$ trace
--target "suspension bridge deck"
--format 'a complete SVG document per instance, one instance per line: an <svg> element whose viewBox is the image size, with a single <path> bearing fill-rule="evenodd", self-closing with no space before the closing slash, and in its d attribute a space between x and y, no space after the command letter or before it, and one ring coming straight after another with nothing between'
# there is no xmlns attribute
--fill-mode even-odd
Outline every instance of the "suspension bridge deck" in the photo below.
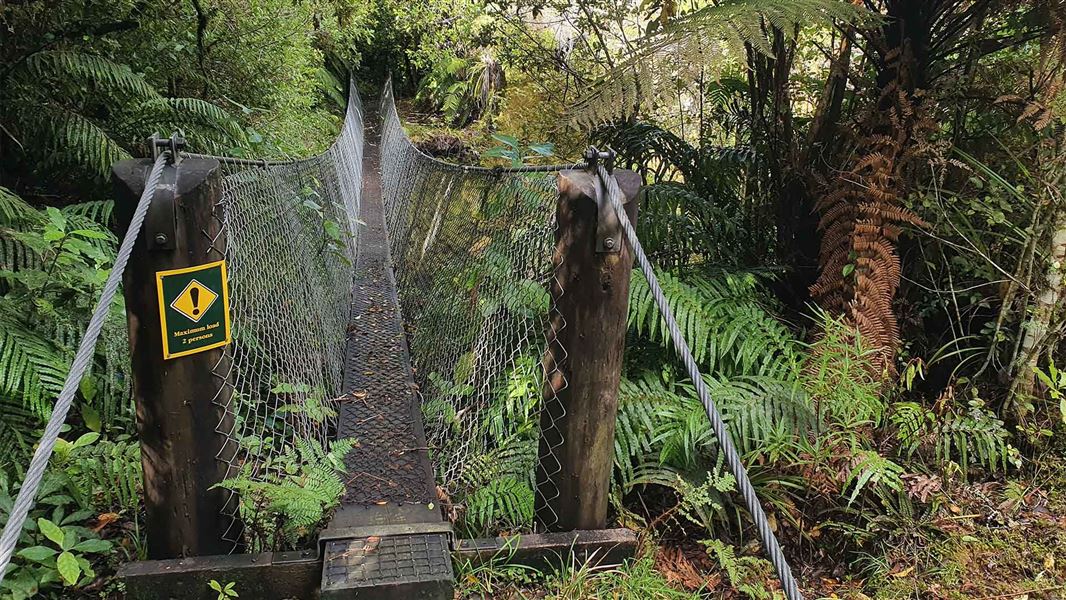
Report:
<svg viewBox="0 0 1066 600"><path fill-rule="evenodd" d="M344 394L338 409L338 438L355 438L359 444L346 456L347 489L341 505L321 539L323 544L322 598L451 597L452 573L448 547L448 528L435 504L436 489L398 303L395 281L390 267L380 183L380 135L375 114L367 119L360 212L359 254L355 267L351 324L348 329Z"/></svg>

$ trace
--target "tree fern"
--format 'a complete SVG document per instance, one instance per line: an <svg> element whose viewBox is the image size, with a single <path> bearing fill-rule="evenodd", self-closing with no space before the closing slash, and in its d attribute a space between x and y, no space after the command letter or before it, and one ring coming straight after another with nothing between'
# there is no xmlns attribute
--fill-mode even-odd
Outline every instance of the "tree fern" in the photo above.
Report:
<svg viewBox="0 0 1066 600"><path fill-rule="evenodd" d="M593 134L594 141L616 150L620 164L639 169L645 179L654 182L645 187L640 218L637 223L638 233L645 248L661 267L672 268L701 263L737 267L747 264L765 263L765 250L773 246L772 227L762 225L761 204L753 201L749 181L759 165L754 153L746 147L723 148L707 144L695 146L673 133L653 124L618 122L597 129Z"/></svg>
<svg viewBox="0 0 1066 600"><path fill-rule="evenodd" d="M8 189L0 186L0 220L0 227L14 227L23 225L28 222L40 219L40 213L33 208L20 197ZM4 260L0 257L0 261Z"/></svg>
<svg viewBox="0 0 1066 600"><path fill-rule="evenodd" d="M67 50L44 50L31 55L24 61L22 66L26 74L40 80L48 80L64 87L84 87L98 92L103 92L119 98L130 97L153 97L159 95L144 78L133 72L128 65L117 63L102 56Z"/></svg>
<svg viewBox="0 0 1066 600"><path fill-rule="evenodd" d="M823 25L839 21L856 22L869 18L869 14L844 0L794 0L786 3L776 0L737 0L703 7L671 22L636 42L634 48L603 75L589 93L577 103L571 114L574 122L590 127L627 115L640 107L655 103L666 93L675 94L677 79L687 79L683 74L704 68L713 77L720 74L729 60L745 56L748 48L766 55L774 54L765 32L773 27L790 34L800 26Z"/></svg>
<svg viewBox="0 0 1066 600"><path fill-rule="evenodd" d="M0 125L19 142L15 147L25 154L26 163L39 165L39 170L64 173L52 179L84 180L88 176L99 186L109 178L111 164L130 156L128 150L154 132L169 133L174 130L183 130L194 148L206 151L223 151L244 143L244 131L233 118L216 105L199 99L162 97L145 78L126 65L103 56L69 49L47 49L32 53L13 65L0 92Z"/></svg>
<svg viewBox="0 0 1066 600"><path fill-rule="evenodd" d="M20 137L34 140L33 147L45 168L81 170L85 175L98 177L102 182L109 175L111 165L120 160L130 158L130 154L97 123L83 115L51 102L46 102L32 107L25 107L16 126Z"/></svg>
<svg viewBox="0 0 1066 600"><path fill-rule="evenodd" d="M172 98L154 97L141 102L130 104L119 116L115 128L119 134L134 141L147 132L157 131L161 132L180 131L186 135L187 142L193 151L206 152L226 152L247 142L244 130L234 117L215 104L196 98Z"/></svg>
<svg viewBox="0 0 1066 600"><path fill-rule="evenodd" d="M71 216L82 217L97 225L109 228L114 208L114 200L99 200L97 201L89 201L68 205L62 209L66 214Z"/></svg>
<svg viewBox="0 0 1066 600"><path fill-rule="evenodd" d="M656 264L664 268L679 267L694 263L731 264L740 255L735 241L742 237L739 223L736 218L737 214L713 203L686 185L670 182L653 184L644 188L644 200L638 225L638 235L646 251Z"/></svg>
<svg viewBox="0 0 1066 600"><path fill-rule="evenodd" d="M16 234L24 230L31 229L42 222L44 218L42 213L33 208L21 198L6 188L0 187L0 271L15 271L20 269L35 268L41 264L40 252ZM0 279L0 291L5 290L6 284Z"/></svg>
<svg viewBox="0 0 1066 600"><path fill-rule="evenodd" d="M671 131L651 123L619 121L597 128L593 133L593 138L599 143L609 146L618 153L618 162L639 169L647 179L658 181L682 181L703 193L727 191L723 187L735 188L741 184L740 177L757 159L751 148L743 147L695 146Z"/></svg>

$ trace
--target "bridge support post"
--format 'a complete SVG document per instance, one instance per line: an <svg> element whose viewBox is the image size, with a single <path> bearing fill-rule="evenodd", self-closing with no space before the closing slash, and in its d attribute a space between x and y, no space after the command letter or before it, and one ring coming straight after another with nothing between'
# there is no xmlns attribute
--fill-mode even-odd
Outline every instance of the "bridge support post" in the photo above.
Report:
<svg viewBox="0 0 1066 600"><path fill-rule="evenodd" d="M233 415L226 412L230 390L225 378L230 368L222 347L164 360L163 331L156 272L191 267L224 259L225 237L215 213L221 194L221 168L217 160L187 158L165 168L123 281L133 375L132 386L135 400L147 516L148 558L161 559L227 554L233 545L222 538L240 538L222 509L228 499L225 490L210 488L225 478L227 461L235 450L222 432L231 431ZM153 162L151 159L119 161L113 168L117 223L121 232L127 228Z"/></svg>
<svg viewBox="0 0 1066 600"><path fill-rule="evenodd" d="M633 257L618 228L609 234L608 222L614 215L594 172L573 170L560 172L554 259L555 275L550 291L555 309L543 364L548 377L545 383L535 509L538 521L551 531L605 529L613 464L614 432L627 323L628 294ZM638 173L618 169L614 175L625 197L624 206L631 222L635 224L640 180Z"/></svg>

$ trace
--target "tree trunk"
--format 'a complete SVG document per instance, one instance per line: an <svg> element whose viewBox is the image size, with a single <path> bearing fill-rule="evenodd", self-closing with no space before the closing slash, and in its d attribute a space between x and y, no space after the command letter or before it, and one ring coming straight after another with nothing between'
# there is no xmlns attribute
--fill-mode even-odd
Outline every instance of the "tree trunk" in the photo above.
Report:
<svg viewBox="0 0 1066 600"><path fill-rule="evenodd" d="M1056 213L1054 219L1044 284L1036 297L1032 315L1023 328L1023 338L1015 360L1014 379L1011 388L1010 398L1013 405L1013 415L1018 423L1024 423L1033 407L1032 402L1036 389L1035 370L1039 365L1040 358L1055 341L1052 328L1060 311L1058 305L1063 296L1063 268L1066 261L1066 206L1059 204L1055 207Z"/></svg>

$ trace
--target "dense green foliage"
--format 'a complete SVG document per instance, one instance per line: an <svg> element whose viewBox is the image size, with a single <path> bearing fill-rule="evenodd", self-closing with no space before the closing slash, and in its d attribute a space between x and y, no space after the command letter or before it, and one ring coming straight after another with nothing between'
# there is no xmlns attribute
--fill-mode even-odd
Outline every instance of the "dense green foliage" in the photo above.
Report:
<svg viewBox="0 0 1066 600"><path fill-rule="evenodd" d="M90 0L86 2L26 0L0 4L0 395L0 515L6 513L115 253L107 179L113 161L143 154L147 135L181 130L194 150L257 157L311 155L331 142L350 73L370 90L390 72L424 150L501 165L554 155L572 160L588 142L610 147L645 179L638 230L674 310L786 548L815 589L827 574L898 592L915 555L954 561L959 506L1000 489L1003 504L983 511L982 534L994 539L994 520L1046 492L1046 464L1061 465L1066 431L1062 263L1066 258L1066 68L1066 8L1061 0L687 0L681 1L401 0ZM645 280L633 274L626 361L616 433L612 516L670 547L666 567L649 557L594 578L585 566L570 564L546 579L518 569L507 581L540 585L556 597L683 597L720 581L750 597L767 597L768 566L745 544L751 533L703 410L677 360ZM138 530L140 461L129 394L123 307L116 304L71 420L4 584L3 598L66 597L113 592L97 573L144 554ZM465 536L527 529L532 522L541 380L538 355L518 357L477 422L477 433L498 441L466 462L455 485L470 492L448 515ZM250 548L275 549L305 545L341 495L341 459L353 440L328 447L296 439L277 462L244 465L271 473L267 484L238 473L221 485L239 493ZM506 280L506 258L490 249L451 279L518 294L478 299L516 313L542 311L546 296L531 280ZM451 373L429 373L425 418L461 426L449 403L470 395L469 358ZM491 569L467 573L468 593L490 595L505 588ZM472 214L470 223L507 232L511 224ZM1052 586L1064 584L1053 560L1042 558ZM438 289L457 315L465 299ZM652 567L689 574L666 582ZM917 583L906 594L942 597Z"/></svg>

